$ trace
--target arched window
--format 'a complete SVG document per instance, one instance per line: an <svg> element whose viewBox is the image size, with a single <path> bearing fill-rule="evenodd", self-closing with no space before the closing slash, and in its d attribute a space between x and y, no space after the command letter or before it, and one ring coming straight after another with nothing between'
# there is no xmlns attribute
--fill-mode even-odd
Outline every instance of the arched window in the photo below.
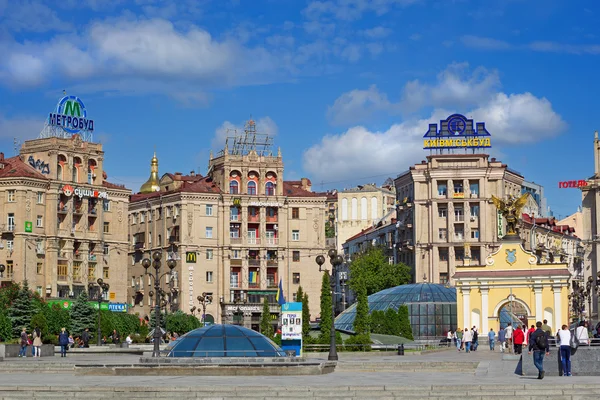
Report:
<svg viewBox="0 0 600 400"><path fill-rule="evenodd" d="M239 192L239 183L235 180L231 180L230 182L229 189L229 193L232 194L238 194Z"/></svg>
<svg viewBox="0 0 600 400"><path fill-rule="evenodd" d="M357 198L352 198L351 205L351 210L352 220L357 220L358 218L358 202Z"/></svg>
<svg viewBox="0 0 600 400"><path fill-rule="evenodd" d="M256 182L252 181L249 181L247 187L247 194L250 195L256 195Z"/></svg>
<svg viewBox="0 0 600 400"><path fill-rule="evenodd" d="M76 183L79 183L79 169L81 166L81 159L77 157L76 156L73 160L72 177L72 181Z"/></svg>
<svg viewBox="0 0 600 400"><path fill-rule="evenodd" d="M378 202L376 197L372 197L371 200L371 218L373 219L377 219L378 217Z"/></svg>
<svg viewBox="0 0 600 400"><path fill-rule="evenodd" d="M270 182L267 182L265 186L265 195L269 196L273 196L275 193L275 187L274 183Z"/></svg>
<svg viewBox="0 0 600 400"><path fill-rule="evenodd" d="M367 220L368 218L368 214L367 216L368 210L367 199L366 197L362 197L361 200L361 219L363 220Z"/></svg>
<svg viewBox="0 0 600 400"><path fill-rule="evenodd" d="M342 199L342 221L348 220L348 200L349 199L346 198Z"/></svg>

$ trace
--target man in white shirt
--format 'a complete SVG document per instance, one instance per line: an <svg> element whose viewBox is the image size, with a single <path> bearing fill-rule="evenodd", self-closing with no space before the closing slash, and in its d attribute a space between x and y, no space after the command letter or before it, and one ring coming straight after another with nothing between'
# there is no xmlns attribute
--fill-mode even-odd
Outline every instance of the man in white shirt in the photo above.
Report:
<svg viewBox="0 0 600 400"><path fill-rule="evenodd" d="M506 342L509 354L514 352L513 345L513 330L512 323L509 322L506 328L505 329L505 334Z"/></svg>
<svg viewBox="0 0 600 400"><path fill-rule="evenodd" d="M469 353L473 336L472 337L472 332L467 328L465 328L463 335L463 343L464 341L465 349L466 353Z"/></svg>

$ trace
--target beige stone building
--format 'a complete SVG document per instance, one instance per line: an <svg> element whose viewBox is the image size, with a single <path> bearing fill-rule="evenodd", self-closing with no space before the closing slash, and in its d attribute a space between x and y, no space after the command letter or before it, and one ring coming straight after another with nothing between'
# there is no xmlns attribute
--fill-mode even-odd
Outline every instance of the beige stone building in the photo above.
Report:
<svg viewBox="0 0 600 400"><path fill-rule="evenodd" d="M492 194L503 199L509 195L520 196L523 177L499 161L484 154L451 154L428 156L426 161L411 167L409 171L399 175L395 180L398 203L397 225L398 229L398 261L413 267L415 282L446 283L455 274L457 265L481 265L487 256L497 249L499 237L503 236L503 225L491 200Z"/></svg>
<svg viewBox="0 0 600 400"><path fill-rule="evenodd" d="M212 303L207 305L205 320L221 323L239 323L258 331L264 297L271 303L271 317L276 325L280 309L275 299L280 280L287 301L294 301L299 285L308 294L313 319L319 315L319 296L322 276L314 260L317 255L325 253L325 223L327 219L326 196L312 192L310 180L285 181L283 159L280 152L275 156L264 146L249 145L239 136L216 157L210 157L207 175L164 174L159 181L160 192L132 195L130 210L130 222L132 245L130 276L132 289L130 295L135 304L132 310L146 316L153 301L149 298L150 282L144 275L140 260L156 250L162 250L164 260L171 258L178 260L175 279L161 281L166 292L171 294L170 307L187 312L200 307L196 297L205 292L213 297ZM246 133L261 140L252 120L246 126Z"/></svg>
<svg viewBox="0 0 600 400"><path fill-rule="evenodd" d="M5 219L1 223L0 257L7 266L1 281L28 282L30 287L48 299L63 299L76 297L82 291L87 289L88 282L93 282L102 277L111 287L106 299L114 303L125 303L127 299L127 273L128 233L127 216L130 191L119 185L109 183L104 168L104 154L101 144L83 141L79 135L74 135L69 138L51 137L26 141L21 148L20 156L9 158L0 157L0 208Z"/></svg>
<svg viewBox="0 0 600 400"><path fill-rule="evenodd" d="M396 194L394 188L390 186L379 187L374 184L359 185L358 187L338 192L337 201L337 221L336 225L337 237L337 245L339 253L343 251L343 245L349 238L374 225L380 222L387 223L395 216L395 208Z"/></svg>

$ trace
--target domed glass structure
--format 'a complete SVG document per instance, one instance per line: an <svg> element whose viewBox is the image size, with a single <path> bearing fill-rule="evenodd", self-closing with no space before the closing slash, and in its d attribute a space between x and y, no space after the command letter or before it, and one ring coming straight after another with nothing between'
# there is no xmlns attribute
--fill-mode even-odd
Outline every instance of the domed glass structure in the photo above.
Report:
<svg viewBox="0 0 600 400"><path fill-rule="evenodd" d="M380 310L384 311L391 307L396 311L403 304L407 305L414 338L444 337L449 329L455 330L457 323L456 289L439 284L423 283L395 286L368 296L369 312ZM336 318L335 323L335 328L344 331L353 332L353 325L356 314L356 305L355 303Z"/></svg>
<svg viewBox="0 0 600 400"><path fill-rule="evenodd" d="M262 334L242 326L232 325L212 325L193 330L183 335L178 339L170 344L169 348L168 357L276 357L285 356L285 352L271 340Z"/></svg>

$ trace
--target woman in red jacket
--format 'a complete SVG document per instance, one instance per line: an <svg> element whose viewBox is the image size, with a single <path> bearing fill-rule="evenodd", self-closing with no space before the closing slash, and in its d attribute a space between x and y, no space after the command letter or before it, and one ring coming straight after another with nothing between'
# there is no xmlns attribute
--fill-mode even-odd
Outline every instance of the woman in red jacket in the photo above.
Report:
<svg viewBox="0 0 600 400"><path fill-rule="evenodd" d="M520 354L522 353L522 349L525 337L524 333L520 325L519 325L517 329L514 331L513 336L513 340L515 349L515 354Z"/></svg>

